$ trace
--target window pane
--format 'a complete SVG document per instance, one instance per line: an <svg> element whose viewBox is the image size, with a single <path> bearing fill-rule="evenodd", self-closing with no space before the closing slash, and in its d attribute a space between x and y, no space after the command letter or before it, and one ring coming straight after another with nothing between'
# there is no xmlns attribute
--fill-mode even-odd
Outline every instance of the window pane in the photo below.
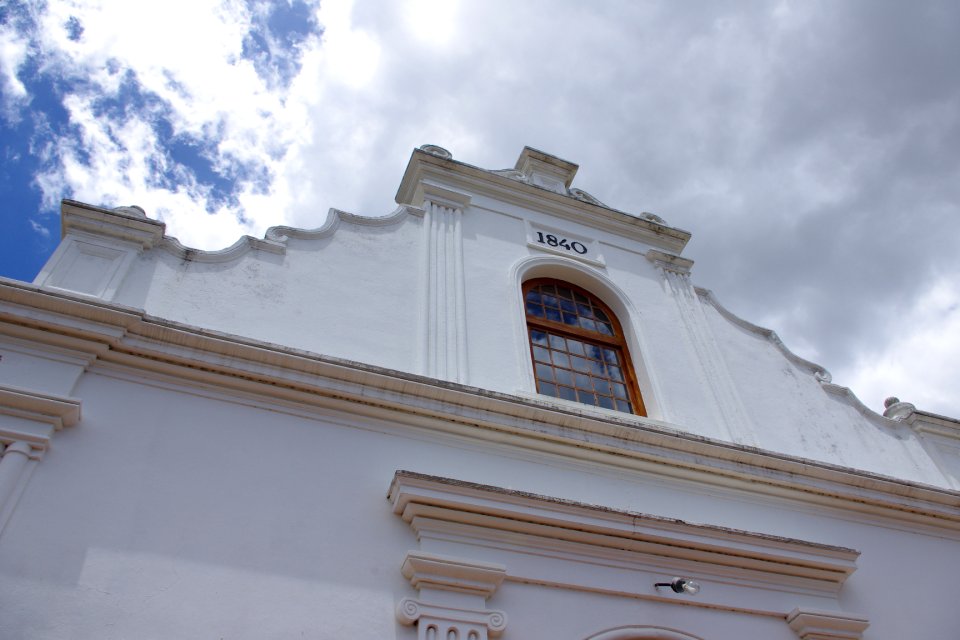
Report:
<svg viewBox="0 0 960 640"><path fill-rule="evenodd" d="M596 376L601 377L606 377L607 374L603 363L595 360L590 360L591 369L591 373Z"/></svg>
<svg viewBox="0 0 960 640"><path fill-rule="evenodd" d="M569 400L576 401L577 399L575 390L573 388L561 386L562 387L558 387L558 393L559 397Z"/></svg>
<svg viewBox="0 0 960 640"><path fill-rule="evenodd" d="M529 335L539 393L604 408L629 412L633 411L633 391L627 386L625 373L622 368L623 343L614 330L615 317L603 310L601 302L587 294L578 292L572 285L545 282L529 288L525 295L525 306L528 312Z"/></svg>
<svg viewBox="0 0 960 640"><path fill-rule="evenodd" d="M590 361L583 358L574 356L575 357L571 357L571 362L574 368L579 371L586 372L590 372Z"/></svg>
<svg viewBox="0 0 960 640"><path fill-rule="evenodd" d="M585 404L596 406L596 395L592 393L581 391L579 394L579 401Z"/></svg>
<svg viewBox="0 0 960 640"><path fill-rule="evenodd" d="M550 381L554 381L553 370L551 366L539 363L535 364L536 377L543 380Z"/></svg>

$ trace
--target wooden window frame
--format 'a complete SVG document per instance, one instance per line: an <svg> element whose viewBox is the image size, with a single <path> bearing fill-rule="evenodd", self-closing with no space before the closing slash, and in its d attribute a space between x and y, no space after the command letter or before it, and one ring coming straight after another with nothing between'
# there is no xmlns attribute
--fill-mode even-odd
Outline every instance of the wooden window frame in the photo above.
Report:
<svg viewBox="0 0 960 640"><path fill-rule="evenodd" d="M540 383L536 376L534 346L530 336L531 328L614 349L620 354L621 368L624 374L624 382L634 415L646 416L646 409L637 384L637 379L623 329L616 314L594 294L574 284L554 278L534 278L524 282L522 286L527 341L536 390L540 394ZM594 306L600 309L607 315L613 328L614 335L610 336L567 324L533 316L526 312L526 298L529 290L543 285L553 285L565 287L589 299ZM583 403L586 406L598 406Z"/></svg>

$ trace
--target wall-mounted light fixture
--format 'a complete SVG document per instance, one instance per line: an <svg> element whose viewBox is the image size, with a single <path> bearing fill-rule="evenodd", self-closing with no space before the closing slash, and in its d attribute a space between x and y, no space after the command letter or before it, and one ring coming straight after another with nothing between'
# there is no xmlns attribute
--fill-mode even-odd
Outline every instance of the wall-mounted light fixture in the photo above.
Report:
<svg viewBox="0 0 960 640"><path fill-rule="evenodd" d="M669 587L676 593L687 593L691 595L695 595L699 592L701 587L700 584L688 578L674 577L671 582L654 583L655 588Z"/></svg>

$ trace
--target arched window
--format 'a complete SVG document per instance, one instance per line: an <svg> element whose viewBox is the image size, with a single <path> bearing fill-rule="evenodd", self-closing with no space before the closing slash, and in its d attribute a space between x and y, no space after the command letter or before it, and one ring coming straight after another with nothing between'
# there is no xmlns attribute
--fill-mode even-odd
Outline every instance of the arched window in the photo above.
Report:
<svg viewBox="0 0 960 640"><path fill-rule="evenodd" d="M550 279L534 279L524 283L523 288L528 334L538 393L639 415L647 415L637 387L622 329L616 317L604 303L590 293L572 284Z"/></svg>

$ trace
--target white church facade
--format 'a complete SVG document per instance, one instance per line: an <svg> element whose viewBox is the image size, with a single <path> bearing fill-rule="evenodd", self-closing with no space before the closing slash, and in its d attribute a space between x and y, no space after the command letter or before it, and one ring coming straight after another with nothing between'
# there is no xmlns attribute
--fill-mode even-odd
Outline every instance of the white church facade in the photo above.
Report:
<svg viewBox="0 0 960 640"><path fill-rule="evenodd" d="M654 215L621 213L572 185L577 165L526 147L512 170L485 170L456 160L441 147L415 149L400 184L394 213L373 219L334 210L313 230L277 227L218 252L186 248L136 206L110 209L64 200L61 244L33 283L0 281L0 638L345 638L414 640L729 640L956 638L960 632L960 609L952 582L960 573L960 422L891 400L882 416L869 409L819 367L792 354L773 333L736 317L690 279L693 262L681 254L691 235Z"/></svg>

